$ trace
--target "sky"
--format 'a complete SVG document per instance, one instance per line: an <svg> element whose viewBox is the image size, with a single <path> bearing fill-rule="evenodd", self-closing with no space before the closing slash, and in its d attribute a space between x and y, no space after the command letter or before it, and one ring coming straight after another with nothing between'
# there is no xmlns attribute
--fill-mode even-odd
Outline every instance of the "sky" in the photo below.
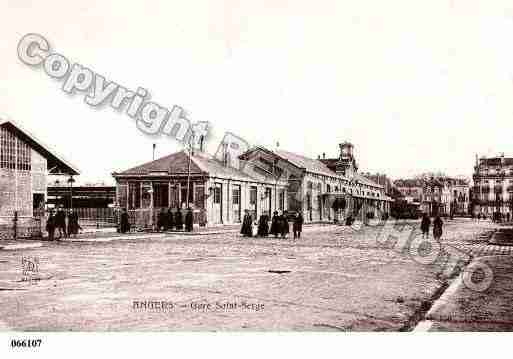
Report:
<svg viewBox="0 0 513 359"><path fill-rule="evenodd" d="M55 1L2 0L0 4L0 112L22 125L65 157L81 171L80 182L114 182L110 174L152 160L152 143L157 143L157 158L181 149L181 144L169 137L147 135L138 130L133 119L108 107L94 108L84 103L84 93L69 95L62 91L62 81L50 78L41 67L31 68L17 58L17 44L26 33L38 33L48 39L52 50L132 90L142 87L148 90L151 100L169 108L177 105L184 108L192 121L210 121L212 128L206 147L213 154L226 130L235 133L251 143L287 150L315 158L324 151L328 157L338 156L338 144L345 141L353 142L361 171L386 173L394 179L431 171L441 171L451 175L471 175L476 154L491 156L501 152L513 157L511 122L513 111L513 2L496 0L487 2L474 0L428 1L302 1L298 0L224 1Z"/></svg>

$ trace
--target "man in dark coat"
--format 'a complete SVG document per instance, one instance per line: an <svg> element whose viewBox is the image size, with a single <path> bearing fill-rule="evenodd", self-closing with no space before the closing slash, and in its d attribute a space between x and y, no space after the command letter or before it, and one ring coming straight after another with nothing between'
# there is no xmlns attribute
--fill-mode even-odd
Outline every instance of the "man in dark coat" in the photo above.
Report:
<svg viewBox="0 0 513 359"><path fill-rule="evenodd" d="M158 214L157 221L157 231L159 231L159 232L164 229L165 225L165 216L166 218L165 212L163 207Z"/></svg>
<svg viewBox="0 0 513 359"><path fill-rule="evenodd" d="M242 226L241 228L241 232L240 232L243 236L252 237L253 233L252 222L253 222L252 217L248 210L246 210L245 213L243 220Z"/></svg>
<svg viewBox="0 0 513 359"><path fill-rule="evenodd" d="M125 233L130 231L130 227L129 218L127 211L124 207L121 215L120 218L120 231L121 233Z"/></svg>
<svg viewBox="0 0 513 359"><path fill-rule="evenodd" d="M279 217L279 221L280 225L281 233L282 238L286 238L286 237L289 232L289 225L287 217L282 213Z"/></svg>
<svg viewBox="0 0 513 359"><path fill-rule="evenodd" d="M175 225L177 230L183 230L183 218L182 213L180 208L178 208L176 213L175 216Z"/></svg>
<svg viewBox="0 0 513 359"><path fill-rule="evenodd" d="M302 229L302 227L304 220L302 215L299 211L295 216L293 224L294 239L298 238L299 239L301 235Z"/></svg>
<svg viewBox="0 0 513 359"><path fill-rule="evenodd" d="M443 232L442 230L443 224L443 222L439 216L437 215L434 221L433 222L433 235L436 240L440 240L441 237Z"/></svg>
<svg viewBox="0 0 513 359"><path fill-rule="evenodd" d="M189 207L186 214L185 219L185 225L186 231L191 232L193 231L193 213L191 208Z"/></svg>
<svg viewBox="0 0 513 359"><path fill-rule="evenodd" d="M70 209L68 213L67 233L69 237L70 236L75 233L74 217L74 213L72 209Z"/></svg>
<svg viewBox="0 0 513 359"><path fill-rule="evenodd" d="M276 210L274 213L273 211L273 217L272 217L270 233L275 236L275 238L281 233L278 213Z"/></svg>
<svg viewBox="0 0 513 359"><path fill-rule="evenodd" d="M48 239L49 241L53 241L54 240L55 226L55 217L53 213L53 211L50 211L49 217L48 217L46 225L46 229L48 233Z"/></svg>
<svg viewBox="0 0 513 359"><path fill-rule="evenodd" d="M269 226L268 222L269 218L267 214L264 214L260 216L258 228L257 235L261 237L267 237L269 233Z"/></svg>
<svg viewBox="0 0 513 359"><path fill-rule="evenodd" d="M59 231L59 235L58 239L60 239L64 236L65 237L67 237L66 228L66 215L62 208L59 208L57 212L55 220L56 226L56 227Z"/></svg>
<svg viewBox="0 0 513 359"><path fill-rule="evenodd" d="M422 232L422 237L424 238L428 238L429 236L429 231L431 223L429 216L428 217L427 213L424 213L422 219L420 227Z"/></svg>
<svg viewBox="0 0 513 359"><path fill-rule="evenodd" d="M167 212L167 217L166 222L167 226L167 230L173 230L174 226L174 216L170 207Z"/></svg>

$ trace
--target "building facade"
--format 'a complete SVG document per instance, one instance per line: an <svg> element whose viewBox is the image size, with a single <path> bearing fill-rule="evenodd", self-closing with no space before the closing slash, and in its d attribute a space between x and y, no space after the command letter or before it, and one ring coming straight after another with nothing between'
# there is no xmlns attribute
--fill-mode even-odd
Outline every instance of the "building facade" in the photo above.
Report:
<svg viewBox="0 0 513 359"><path fill-rule="evenodd" d="M476 215L480 213L489 216L496 212L502 213L504 215L513 213L513 158L508 158L501 154L500 156L489 158L484 157L476 158L476 162L474 168L473 178L474 186L472 191L473 195L473 213Z"/></svg>
<svg viewBox="0 0 513 359"><path fill-rule="evenodd" d="M163 208L193 208L195 223L199 223L203 212L209 225L240 223L245 210L249 210L255 220L265 213L271 215L275 211L301 211L306 222L328 221L351 213L357 217L376 216L388 212L390 199L385 195L383 187L360 175L348 143L341 147L341 155L335 159L312 159L283 150L272 151L261 146L255 147L243 153L233 162L226 156L213 157L201 151L193 151L192 155L185 151L179 152L125 171L113 174L116 181L117 195L117 205L128 209L133 225L148 226L155 224L156 213ZM345 206L334 206L335 202Z"/></svg>
<svg viewBox="0 0 513 359"><path fill-rule="evenodd" d="M37 227L34 223L35 217L41 216L41 211L45 207L47 195L47 179L49 175L78 175L79 171L43 144L31 134L12 121L0 120L0 236L7 238L29 236L31 231ZM15 227L14 222L16 222L16 233L13 232Z"/></svg>
<svg viewBox="0 0 513 359"><path fill-rule="evenodd" d="M447 216L453 215L462 216L470 214L470 184L467 179L444 176L419 176L419 178L394 180L393 184L407 202L418 205L421 211L432 216L438 215Z"/></svg>

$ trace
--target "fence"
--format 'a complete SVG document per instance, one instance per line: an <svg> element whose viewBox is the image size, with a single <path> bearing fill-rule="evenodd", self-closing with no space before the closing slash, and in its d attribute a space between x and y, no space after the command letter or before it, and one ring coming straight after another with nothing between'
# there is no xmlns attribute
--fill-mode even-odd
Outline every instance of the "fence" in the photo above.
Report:
<svg viewBox="0 0 513 359"><path fill-rule="evenodd" d="M117 226L117 216L115 208L73 208L73 211L77 213L79 219L79 223L81 227L94 227L98 228L115 227Z"/></svg>
<svg viewBox="0 0 513 359"><path fill-rule="evenodd" d="M41 217L19 217L15 214L14 216L10 217L4 217L0 218L0 239L4 240L17 239L40 239L42 236L42 221Z"/></svg>

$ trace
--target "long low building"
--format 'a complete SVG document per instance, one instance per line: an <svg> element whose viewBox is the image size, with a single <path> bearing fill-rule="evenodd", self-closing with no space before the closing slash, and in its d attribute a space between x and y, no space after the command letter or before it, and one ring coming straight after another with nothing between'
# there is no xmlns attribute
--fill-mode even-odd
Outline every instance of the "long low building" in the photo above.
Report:
<svg viewBox="0 0 513 359"><path fill-rule="evenodd" d="M199 222L200 215L204 212L208 225L240 223L245 210L249 210L255 220L263 214L271 215L275 211L301 211L306 222L329 221L350 214L357 218L369 218L389 213L391 199L385 195L383 187L359 174L350 143L342 143L340 147L340 156L333 159L313 159L282 150L273 151L263 147L255 147L241 154L236 161L230 161L228 154L217 158L202 151L187 152L181 151L130 169L112 174L116 181L116 205L128 209L132 224L142 227L153 226L157 214L161 209L193 208L195 223Z"/></svg>

